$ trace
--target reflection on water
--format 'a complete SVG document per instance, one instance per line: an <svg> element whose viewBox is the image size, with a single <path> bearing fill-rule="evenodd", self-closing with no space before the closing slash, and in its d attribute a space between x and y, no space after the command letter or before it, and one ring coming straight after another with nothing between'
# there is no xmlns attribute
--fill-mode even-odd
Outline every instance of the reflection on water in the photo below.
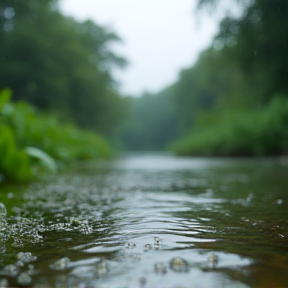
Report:
<svg viewBox="0 0 288 288"><path fill-rule="evenodd" d="M152 288L165 287L287 287L288 255L287 235L288 221L287 164L283 159L278 160L179 158L166 154L128 154L111 163L88 163L69 175L60 176L52 183L33 184L21 194L10 190L2 193L1 200L5 205L0 205L0 287L16 285L39 287L107 287L111 288L132 287Z"/></svg>

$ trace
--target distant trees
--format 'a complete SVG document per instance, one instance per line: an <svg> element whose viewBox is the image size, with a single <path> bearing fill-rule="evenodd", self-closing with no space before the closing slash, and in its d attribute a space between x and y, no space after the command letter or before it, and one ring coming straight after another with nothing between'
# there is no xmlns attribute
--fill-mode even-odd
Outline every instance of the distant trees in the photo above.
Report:
<svg viewBox="0 0 288 288"><path fill-rule="evenodd" d="M136 139L148 139L155 132L154 128L160 123L165 127L172 127L169 135L169 129L163 130L162 137L163 141L162 146L170 142L171 137L184 139L172 147L173 150L180 154L219 155L262 155L282 153L287 150L288 137L285 129L287 114L288 83L287 79L288 71L288 23L287 19L288 11L288 2L284 0L265 0L241 1L233 0L243 7L243 14L236 16L227 15L220 24L219 31L212 46L202 53L195 65L180 72L178 80L173 84L159 93L146 98L145 111L157 109L153 122L141 122L146 128L142 127L143 134ZM198 0L200 5L227 3L234 3L227 1ZM144 110L144 99L135 99L135 106L140 105ZM166 105L172 107L167 118L163 115ZM158 129L158 137L161 138L160 133ZM156 105L157 101L162 105Z"/></svg>
<svg viewBox="0 0 288 288"><path fill-rule="evenodd" d="M13 101L25 100L42 109L60 111L62 116L75 121L83 127L95 129L107 133L111 132L124 114L124 107L120 98L115 89L116 85L111 76L111 67L116 66L123 67L126 63L125 59L114 54L110 48L110 44L120 40L118 36L107 28L88 21L81 23L62 15L58 9L58 0L31 0L19 1L1 0L0 7L0 88L8 87L13 90Z"/></svg>
<svg viewBox="0 0 288 288"><path fill-rule="evenodd" d="M165 149L167 143L178 137L176 115L171 96L172 96L173 86L167 88L158 94L156 95L145 92L140 98L130 97L125 99L129 108L129 112L123 125L121 131L121 140L125 149L134 150L160 150Z"/></svg>
<svg viewBox="0 0 288 288"><path fill-rule="evenodd" d="M284 0L277 0L273 1L265 0L250 1L250 4L241 17L235 18L228 16L221 22L220 31L215 40L224 48L221 51L228 62L240 68L243 75L245 76L247 91L257 104L261 103L265 105L275 93L279 93L288 94L288 84L287 80L288 68L288 58L287 54L288 44L288 24L287 20L288 10L288 2ZM213 2L210 0L199 0L200 2ZM221 1L215 1L216 5Z"/></svg>

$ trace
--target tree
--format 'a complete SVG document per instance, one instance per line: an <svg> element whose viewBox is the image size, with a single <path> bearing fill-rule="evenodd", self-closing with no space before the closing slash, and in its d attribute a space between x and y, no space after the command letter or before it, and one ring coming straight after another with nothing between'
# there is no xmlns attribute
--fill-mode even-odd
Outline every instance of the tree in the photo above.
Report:
<svg viewBox="0 0 288 288"><path fill-rule="evenodd" d="M115 109L115 106L119 106L120 101L116 89L116 85L111 75L111 70L115 65L123 68L127 61L111 52L110 44L121 39L116 34L105 27L100 26L90 21L78 22L61 14L58 9L58 1L54 0L36 1L38 0L14 1L3 0L0 4L0 28L0 88L8 87L13 89L13 101L25 100L42 109L60 111L64 117L72 119L82 126L92 128L102 132L110 133L114 128L115 124L123 117L123 109ZM107 116L113 110L113 116L109 120Z"/></svg>
<svg viewBox="0 0 288 288"><path fill-rule="evenodd" d="M221 42L224 47L223 52L229 60L240 68L246 77L246 83L250 96L256 105L266 103L272 98L275 93L282 93L288 95L288 81L287 83L288 61L287 53L288 45L288 24L287 20L288 10L288 2L285 0L277 0L273 1L265 0L257 0L253 1L248 1L249 5L245 7L243 15L237 18L228 16L221 22L219 35L216 37L216 41ZM206 0L200 0L200 4L207 3L212 1Z"/></svg>

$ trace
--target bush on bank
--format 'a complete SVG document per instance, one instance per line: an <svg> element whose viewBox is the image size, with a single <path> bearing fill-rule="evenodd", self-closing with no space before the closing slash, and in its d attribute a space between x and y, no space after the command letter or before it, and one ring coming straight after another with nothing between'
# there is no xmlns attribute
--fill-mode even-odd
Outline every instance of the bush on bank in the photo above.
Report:
<svg viewBox="0 0 288 288"><path fill-rule="evenodd" d="M33 178L43 169L56 170L60 163L70 164L77 160L83 160L101 158L107 157L111 155L111 149L105 139L99 135L93 132L81 130L72 123L64 123L52 114L45 114L41 113L33 107L24 102L14 103L10 102L11 94L9 90L0 91L0 171L1 179L26 180Z"/></svg>
<svg viewBox="0 0 288 288"><path fill-rule="evenodd" d="M191 134L171 144L168 149L179 155L217 156L262 156L288 154L288 99L282 96L276 96L267 106L254 110L246 110L227 112L222 114L218 113L213 116L208 122L196 125Z"/></svg>

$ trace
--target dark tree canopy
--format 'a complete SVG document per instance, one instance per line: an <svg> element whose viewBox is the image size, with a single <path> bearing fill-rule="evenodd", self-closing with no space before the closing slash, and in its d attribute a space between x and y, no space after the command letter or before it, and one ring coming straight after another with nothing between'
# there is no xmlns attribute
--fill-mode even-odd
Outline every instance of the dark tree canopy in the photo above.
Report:
<svg viewBox="0 0 288 288"><path fill-rule="evenodd" d="M103 132L112 129L117 118L122 117L122 110L119 97L116 92L116 85L111 75L111 69L115 66L123 67L126 61L112 52L109 45L121 39L108 28L100 26L91 21L78 22L61 14L58 9L58 2L54 0L46 0L40 1L36 0L14 1L3 0L0 4L0 88L8 87L13 90L13 97L14 101L25 100L41 108L59 111L66 117L70 118L82 126L94 128Z"/></svg>

